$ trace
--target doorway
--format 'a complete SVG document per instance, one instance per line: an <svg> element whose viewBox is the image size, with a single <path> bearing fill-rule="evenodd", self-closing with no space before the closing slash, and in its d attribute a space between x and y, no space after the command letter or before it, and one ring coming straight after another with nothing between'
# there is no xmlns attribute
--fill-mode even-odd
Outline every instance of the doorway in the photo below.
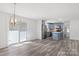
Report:
<svg viewBox="0 0 79 59"><path fill-rule="evenodd" d="M46 38L51 37L53 40L55 38L57 41L60 37L60 39L69 39L70 37L69 32L70 34L70 22L68 21L61 21L60 23L60 21L46 20L42 20L42 39L48 39Z"/></svg>

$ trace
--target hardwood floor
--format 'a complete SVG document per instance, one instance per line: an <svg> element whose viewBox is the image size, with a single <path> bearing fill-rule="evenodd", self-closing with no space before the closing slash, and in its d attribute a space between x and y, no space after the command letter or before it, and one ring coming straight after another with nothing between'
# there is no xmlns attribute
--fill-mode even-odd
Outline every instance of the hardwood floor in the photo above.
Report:
<svg viewBox="0 0 79 59"><path fill-rule="evenodd" d="M79 56L79 41L77 40L61 40L57 41L46 39L44 40L34 40L26 42L22 44L17 45L19 46L16 45L8 47L9 48L0 49L0 56Z"/></svg>

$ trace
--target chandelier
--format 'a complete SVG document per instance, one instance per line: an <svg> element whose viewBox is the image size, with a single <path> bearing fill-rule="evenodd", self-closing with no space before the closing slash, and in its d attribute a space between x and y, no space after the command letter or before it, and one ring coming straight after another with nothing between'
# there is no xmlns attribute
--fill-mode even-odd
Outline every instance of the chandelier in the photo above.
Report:
<svg viewBox="0 0 79 59"><path fill-rule="evenodd" d="M17 22L16 17L15 11L16 3L14 3L13 12L14 12L12 17L10 19L10 25L15 26L16 24L16 20Z"/></svg>

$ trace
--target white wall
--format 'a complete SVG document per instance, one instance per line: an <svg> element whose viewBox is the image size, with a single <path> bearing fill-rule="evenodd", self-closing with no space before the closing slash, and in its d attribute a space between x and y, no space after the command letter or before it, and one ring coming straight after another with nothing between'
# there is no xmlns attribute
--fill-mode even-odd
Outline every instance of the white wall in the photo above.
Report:
<svg viewBox="0 0 79 59"><path fill-rule="evenodd" d="M10 16L10 14L0 12L0 48L3 48L8 46L8 27ZM35 20L28 19L23 17L17 16L17 20L22 20L22 21L27 23L27 40L37 39L37 34L35 33L37 33L36 29L37 29L36 25L37 21Z"/></svg>
<svg viewBox="0 0 79 59"><path fill-rule="evenodd" d="M41 20L37 20L37 34L36 32L37 35L37 39L42 39L42 20L40 19Z"/></svg>
<svg viewBox="0 0 79 59"><path fill-rule="evenodd" d="M77 40L79 40L79 19L73 19L75 20L72 19L70 23L70 39Z"/></svg>
<svg viewBox="0 0 79 59"><path fill-rule="evenodd" d="M36 20L32 20L28 19L30 20L24 18L24 20L27 24L27 40L37 39L37 34L36 36L37 30L37 26L36 28L37 23L36 25L37 21Z"/></svg>
<svg viewBox="0 0 79 59"><path fill-rule="evenodd" d="M8 22L9 16L4 13L1 13L0 11L0 48L6 47L7 46L7 42L8 38L7 40L8 36L7 33L8 35Z"/></svg>

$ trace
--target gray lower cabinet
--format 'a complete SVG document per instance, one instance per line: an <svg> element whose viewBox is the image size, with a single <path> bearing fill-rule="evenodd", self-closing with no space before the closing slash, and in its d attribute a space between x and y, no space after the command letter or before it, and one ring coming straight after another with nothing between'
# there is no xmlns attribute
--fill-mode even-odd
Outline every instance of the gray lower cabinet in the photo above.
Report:
<svg viewBox="0 0 79 59"><path fill-rule="evenodd" d="M58 40L62 39L63 35L62 37L62 32L52 32L52 36L53 40Z"/></svg>

